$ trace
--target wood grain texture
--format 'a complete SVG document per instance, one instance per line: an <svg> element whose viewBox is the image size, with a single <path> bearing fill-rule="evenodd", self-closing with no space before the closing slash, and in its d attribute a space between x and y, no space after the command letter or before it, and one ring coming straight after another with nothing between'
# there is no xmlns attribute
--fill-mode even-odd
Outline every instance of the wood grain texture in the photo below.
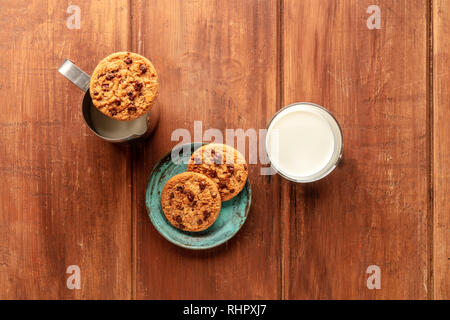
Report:
<svg viewBox="0 0 450 320"><path fill-rule="evenodd" d="M369 30L365 24L369 15L365 11L374 1L322 1L312 0L294 1L284 0L282 6L282 53L283 105L298 101L311 101L323 105L334 114L342 126L344 138L344 160L342 166L323 181L303 186L291 184L284 186L282 199L290 203L284 208L285 224L290 226L286 232L283 281L285 299L338 299L342 298L365 299L422 299L431 296L429 252L430 247L427 225L429 202L429 136L427 132L427 1L376 1L381 10L381 30ZM372 264L381 267L381 290L369 290L366 286L366 268Z"/></svg>
<svg viewBox="0 0 450 320"><path fill-rule="evenodd" d="M434 267L434 299L450 299L450 189L450 127L448 121L450 113L450 76L449 72L450 62L450 41L449 37L450 29L450 2L443 0L433 1L433 20L434 30L433 45L434 53L433 62L434 116L433 114L434 152L433 160L434 166L434 253L433 257Z"/></svg>
<svg viewBox="0 0 450 320"><path fill-rule="evenodd" d="M185 128L193 135L194 120L202 121L203 132L210 128L217 128L224 134L226 129L264 128L277 107L277 1L190 1L136 1L133 13L133 48L151 59L159 72L161 89L158 101L161 108L161 116L158 129L149 141L134 148L134 177L133 200L135 207L135 297L145 299L222 299L255 298L276 299L281 297L279 206L279 190L278 179L260 176L258 165L250 165L250 175L253 203L246 223L236 236L226 244L214 249L202 252L195 252L175 247L160 236L150 223L144 204L144 194L147 177L157 160L180 141L171 141L171 133L178 128Z"/></svg>
<svg viewBox="0 0 450 320"><path fill-rule="evenodd" d="M70 30L66 27L67 9L71 1L48 0L44 1L29 1L1 2L0 7L0 75L4 80L0 86L0 98L2 102L2 118L0 122L0 173L2 180L0 187L1 212L0 217L0 299L38 299L129 298L131 291L131 219L130 172L129 151L101 141L84 125L81 113L82 92L59 74L56 70L65 58L70 58L86 71L91 72L99 60L110 52L127 49L129 42L129 13L126 1L75 1L81 9L81 30ZM68 290L66 286L66 267L77 264L81 269L81 290Z"/></svg>
<svg viewBox="0 0 450 320"><path fill-rule="evenodd" d="M28 1L0 2L0 98L2 102L0 125L0 230L0 299L281 299L450 299L450 130L449 123L450 1L444 0L278 0L126 0ZM325 180L304 186L292 184L275 176L260 176L260 163L249 166L254 203L244 228L228 243L211 251L194 252L179 248L164 240L151 225L144 204L145 181L157 160L179 142L170 138L175 129L182 128L193 134L194 121L202 121L203 133L208 129L262 129L278 108L296 101L311 101L327 107L338 119L344 132L344 162ZM120 50L132 50L151 58L160 76L160 125L148 141L126 148L100 141L84 124L81 113L82 92L56 71L66 57L90 74L102 57ZM81 266L82 289L70 291L66 286L68 265ZM375 264L381 267L381 290L367 290L367 266ZM67 7L74 4L81 8L81 30L70 30L66 27ZM381 9L381 30L367 30L368 6L376 3Z"/></svg>

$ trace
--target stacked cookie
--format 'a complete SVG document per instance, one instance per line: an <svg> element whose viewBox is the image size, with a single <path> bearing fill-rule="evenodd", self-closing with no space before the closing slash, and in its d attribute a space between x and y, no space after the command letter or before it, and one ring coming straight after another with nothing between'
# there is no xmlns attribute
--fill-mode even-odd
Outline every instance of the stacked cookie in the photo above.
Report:
<svg viewBox="0 0 450 320"><path fill-rule="evenodd" d="M90 83L90 93L94 106L101 112L111 118L118 120L126 121L135 119L143 115L152 108L158 95L158 79L156 71L152 63L146 58L135 53L125 52L118 52L110 55L103 59L96 67L92 75Z"/></svg>
<svg viewBox="0 0 450 320"><path fill-rule="evenodd" d="M170 178L162 190L161 199L161 205L166 218L173 226L186 231L201 231L206 229L214 223L219 215L222 202L230 200L240 193L245 186L248 176L248 166L242 154L230 146L222 144L208 144L196 150L192 155L187 167L187 171Z"/></svg>

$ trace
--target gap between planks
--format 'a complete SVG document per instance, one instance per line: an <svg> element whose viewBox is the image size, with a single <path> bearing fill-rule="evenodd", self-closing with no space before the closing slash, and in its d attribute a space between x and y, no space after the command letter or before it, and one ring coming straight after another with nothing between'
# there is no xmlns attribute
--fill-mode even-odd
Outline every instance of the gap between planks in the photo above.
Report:
<svg viewBox="0 0 450 320"><path fill-rule="evenodd" d="M130 293L131 300L136 300L136 241L135 222L136 224L134 197L134 171L135 147L133 144L130 148L130 167L129 165L130 173L130 197L131 201L130 205L131 215L131 265L131 295ZM129 14L129 23L130 25L129 30L129 34L128 45L132 52L136 52L136 44L133 37L134 31L134 23L133 14L134 4L134 0L128 0Z"/></svg>
<svg viewBox="0 0 450 320"><path fill-rule="evenodd" d="M289 237L285 238L285 231L289 232L289 227L287 227L289 216L289 211L283 207L283 199L284 191L289 187L281 178L280 182L279 201L281 214L280 233L280 244L281 248L280 267L280 296L281 300L286 300L288 296L289 286L289 270L285 268L289 266L288 261L286 261L288 247L289 243ZM276 86L278 90L277 95L278 109L282 108L284 104L284 83L283 79L284 69L284 21L283 12L284 14L283 0L278 0L277 3L278 8L277 12L278 16L277 23L277 53L278 59L277 78L277 82Z"/></svg>
<svg viewBox="0 0 450 320"><path fill-rule="evenodd" d="M435 295L434 294L434 88L433 84L434 78L433 70L434 44L434 25L433 4L433 0L429 0L427 10L427 35L427 71L428 75L427 80L427 87L428 117L427 122L428 130L428 168L429 172L428 199L427 230L427 239L428 245L427 247L429 259L428 264L428 268L427 295L428 299L433 300Z"/></svg>

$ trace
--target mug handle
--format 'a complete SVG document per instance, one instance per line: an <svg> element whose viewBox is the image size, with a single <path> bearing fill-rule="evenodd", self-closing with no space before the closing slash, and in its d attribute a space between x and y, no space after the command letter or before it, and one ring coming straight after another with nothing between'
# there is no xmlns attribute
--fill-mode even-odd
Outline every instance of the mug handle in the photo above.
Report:
<svg viewBox="0 0 450 320"><path fill-rule="evenodd" d="M83 71L79 68L71 61L68 59L66 59L59 68L58 71L60 73L84 92L85 92L89 89L90 83L90 76Z"/></svg>

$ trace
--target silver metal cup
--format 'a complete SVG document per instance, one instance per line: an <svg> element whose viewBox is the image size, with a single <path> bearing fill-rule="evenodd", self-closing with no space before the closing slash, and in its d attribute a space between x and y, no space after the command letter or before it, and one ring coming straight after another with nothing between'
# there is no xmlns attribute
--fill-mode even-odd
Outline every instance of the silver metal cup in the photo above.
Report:
<svg viewBox="0 0 450 320"><path fill-rule="evenodd" d="M122 121L113 119L103 114L93 105L89 90L90 76L80 69L71 61L66 59L58 70L60 73L84 92L84 96L82 104L82 112L85 122L92 132L102 139L114 143L130 142L147 138L155 130L159 117L159 109L156 103L151 110L142 116L136 119L128 121Z"/></svg>

